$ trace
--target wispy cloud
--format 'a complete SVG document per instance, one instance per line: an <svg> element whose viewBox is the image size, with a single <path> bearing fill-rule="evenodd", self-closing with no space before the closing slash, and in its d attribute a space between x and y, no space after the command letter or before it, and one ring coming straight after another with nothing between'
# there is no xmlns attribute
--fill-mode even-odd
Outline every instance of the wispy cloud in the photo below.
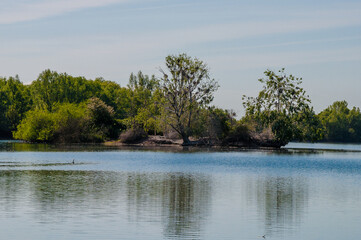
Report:
<svg viewBox="0 0 361 240"><path fill-rule="evenodd" d="M340 10L337 15L332 11L326 12L325 10L321 15L317 12L307 12L307 17L302 17L298 16L286 22L277 20L271 21L260 21L238 22L219 24L209 24L202 26L173 29L165 29L154 31L133 33L128 35L115 33L90 36L88 35L74 36L70 38L66 36L58 36L33 40L25 39L7 43L7 48L0 49L0 55L28 54L39 54L63 56L72 56L75 60L79 56L83 56L89 54L109 57L116 56L117 60L120 56L127 56L126 59L130 61L129 56L137 56L136 61L149 59L158 56L197 47L202 52L202 43L214 42L221 43L228 40L241 39L252 37L261 37L269 35L296 33L361 25L361 8ZM41 6L48 9L53 15L55 11L63 12L86 7L123 2L127 0L104 0L100 1L92 0L72 0L60 1L52 1L49 6L38 4L38 8ZM246 46L242 45L234 49L241 57L242 49L248 49L264 47L274 47L286 45L293 45L310 44L320 42L324 42L326 40L311 40L307 41L297 41L274 44L254 45ZM340 41L347 38L339 38L331 39L328 41ZM63 7L61 11L55 9L58 4ZM212 55L213 49L207 49L208 55ZM274 62L271 58L262 64L267 64L267 61ZM65 2L68 2L70 6L64 7ZM3 16L0 14L0 24ZM254 58L259 59L260 55ZM225 47L216 50L225 49ZM92 49L91 53L88 49Z"/></svg>
<svg viewBox="0 0 361 240"><path fill-rule="evenodd" d="M4 1L9 3L8 5L2 4L4 7L0 11L0 24L8 24L39 19L46 18L46 17L59 15L70 12L86 8L98 7L112 4L126 2L130 0L54 0L48 1L43 0L37 1L16 3L8 1Z"/></svg>
<svg viewBox="0 0 361 240"><path fill-rule="evenodd" d="M111 45L116 44L126 47L128 51L135 50L146 51L148 50L153 52L158 49L169 49L169 50L186 48L198 44L213 42L221 43L224 41L234 40L271 35L290 34L325 30L357 26L361 26L361 8L347 9L338 11L336 15L334 11L325 11L321 14L317 11L309 12L303 17L298 16L287 21L281 20L270 20L266 19L260 20L238 21L219 24L210 22L210 23L194 27L189 26L182 28L167 28L160 30L156 30L145 32L134 33L130 35L117 35L116 33L108 36L102 35L103 40ZM292 45L306 44L305 41L296 41L287 44ZM319 40L311 40L307 43L314 43ZM330 41L339 41L341 38Z"/></svg>
<svg viewBox="0 0 361 240"><path fill-rule="evenodd" d="M333 62L360 61L361 59L361 47L349 47L351 48L346 48L331 50L313 50L301 51L273 52L270 54L249 54L239 55L239 54L211 56L208 58L208 62L217 67L219 71L242 70L252 68L278 68L299 65Z"/></svg>

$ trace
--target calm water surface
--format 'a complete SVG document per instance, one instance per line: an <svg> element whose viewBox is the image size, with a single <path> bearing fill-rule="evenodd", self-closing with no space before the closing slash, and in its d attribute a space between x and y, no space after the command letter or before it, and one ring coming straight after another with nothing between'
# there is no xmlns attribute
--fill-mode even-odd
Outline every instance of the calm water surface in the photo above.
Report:
<svg viewBox="0 0 361 240"><path fill-rule="evenodd" d="M194 152L182 151L145 151L134 149L120 149L97 146L68 146L32 145L21 143L9 143L2 141L0 145L0 231L4 239L213 239L264 239L260 236L265 234L267 239L361 239L361 153L357 144L353 147L340 145L336 148L331 145L313 145L312 150L299 150L304 145L290 144L292 149L277 151L240 151L228 152L198 151ZM328 148L342 151L319 150Z"/></svg>

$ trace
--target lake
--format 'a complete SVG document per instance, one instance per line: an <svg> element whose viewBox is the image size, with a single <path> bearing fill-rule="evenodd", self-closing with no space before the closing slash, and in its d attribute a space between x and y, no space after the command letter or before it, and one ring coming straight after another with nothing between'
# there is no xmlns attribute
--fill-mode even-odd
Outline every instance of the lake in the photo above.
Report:
<svg viewBox="0 0 361 240"><path fill-rule="evenodd" d="M361 145L306 144L293 143L278 151L252 150L245 151L181 150L126 148L122 149L97 145L82 145L59 146L0 141L0 230L4 239L47 239L215 239L264 239L293 239L297 240L312 239L361 239Z"/></svg>

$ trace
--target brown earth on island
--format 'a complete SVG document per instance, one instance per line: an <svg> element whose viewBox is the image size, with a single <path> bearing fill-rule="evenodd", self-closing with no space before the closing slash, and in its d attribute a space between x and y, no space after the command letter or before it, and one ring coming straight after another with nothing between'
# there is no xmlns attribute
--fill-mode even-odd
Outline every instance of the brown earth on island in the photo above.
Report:
<svg viewBox="0 0 361 240"><path fill-rule="evenodd" d="M105 143L105 145L112 146L123 146L156 147L181 147L191 147L226 148L279 148L285 145L268 137L268 135L256 134L246 138L242 137L238 138L236 137L227 139L223 141L218 141L207 138L196 139L190 138L190 143L185 145L181 138L170 138L165 136L155 135L149 135L142 137L127 139L126 140L122 139L115 141L109 141Z"/></svg>

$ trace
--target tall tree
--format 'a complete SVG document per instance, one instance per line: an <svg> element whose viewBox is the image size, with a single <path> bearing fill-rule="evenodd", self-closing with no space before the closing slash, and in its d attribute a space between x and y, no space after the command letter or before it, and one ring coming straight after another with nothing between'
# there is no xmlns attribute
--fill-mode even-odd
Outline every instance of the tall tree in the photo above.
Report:
<svg viewBox="0 0 361 240"><path fill-rule="evenodd" d="M312 108L310 105L311 101L303 88L301 88L302 78L299 78L292 75L286 75L283 68L276 73L270 70L264 72L266 77L258 80L263 84L263 88L259 93L257 97L251 97L243 96L243 105L246 110L246 117L255 120L257 124L258 131L266 129L270 129L274 135L274 142L275 146L282 146L295 139L306 140L305 137L310 137L310 140L315 140L318 136L311 136L308 134L304 134L305 124L310 123L315 124L317 121L310 121L316 118Z"/></svg>
<svg viewBox="0 0 361 240"><path fill-rule="evenodd" d="M189 138L192 133L192 122L198 109L209 104L213 99L213 93L217 90L219 86L217 82L209 77L209 70L206 64L199 59L190 57L185 54L178 55L170 55L166 57L166 62L167 72L162 70L163 76L161 80L161 86L164 96L166 114L168 115L167 123L182 137L184 145L190 144Z"/></svg>
<svg viewBox="0 0 361 240"><path fill-rule="evenodd" d="M292 75L287 76L284 71L284 68L275 73L274 71L268 70L264 72L266 78L262 78L257 80L263 84L263 90L261 90L256 98L252 97L243 96L243 104L248 114L258 114L275 112L279 113L283 113L287 115L293 115L298 113L306 108L308 108L311 101L303 88L299 87L302 83L302 78L298 78Z"/></svg>
<svg viewBox="0 0 361 240"><path fill-rule="evenodd" d="M148 120L154 116L154 111L152 111L153 99L154 92L159 88L159 82L154 75L150 77L148 75L144 75L140 70L137 75L131 73L129 80L127 92L127 119L124 120L130 128L144 128Z"/></svg>

